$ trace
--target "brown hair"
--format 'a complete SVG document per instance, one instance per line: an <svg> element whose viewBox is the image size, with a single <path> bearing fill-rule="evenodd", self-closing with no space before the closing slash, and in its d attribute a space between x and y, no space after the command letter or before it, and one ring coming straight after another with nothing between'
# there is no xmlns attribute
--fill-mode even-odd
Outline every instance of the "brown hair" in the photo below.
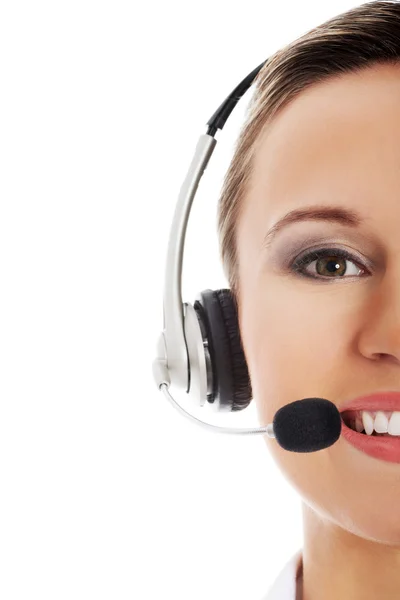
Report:
<svg viewBox="0 0 400 600"><path fill-rule="evenodd" d="M235 302L239 305L239 292L236 229L251 172L256 143L265 124L303 90L312 85L343 73L358 71L378 63L400 63L400 2L375 0L361 5L331 19L306 33L272 55L263 66L254 82L255 90L248 108L247 116L235 145L233 157L224 179L218 206L217 224L222 265Z"/></svg>

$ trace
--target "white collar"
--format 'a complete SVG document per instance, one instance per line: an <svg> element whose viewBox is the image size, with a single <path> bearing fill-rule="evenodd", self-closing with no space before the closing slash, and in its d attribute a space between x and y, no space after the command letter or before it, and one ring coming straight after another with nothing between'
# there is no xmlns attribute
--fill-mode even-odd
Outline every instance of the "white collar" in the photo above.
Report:
<svg viewBox="0 0 400 600"><path fill-rule="evenodd" d="M302 571L302 547L294 554L286 564L268 591L267 595L261 600L296 600L296 594L297 580Z"/></svg>

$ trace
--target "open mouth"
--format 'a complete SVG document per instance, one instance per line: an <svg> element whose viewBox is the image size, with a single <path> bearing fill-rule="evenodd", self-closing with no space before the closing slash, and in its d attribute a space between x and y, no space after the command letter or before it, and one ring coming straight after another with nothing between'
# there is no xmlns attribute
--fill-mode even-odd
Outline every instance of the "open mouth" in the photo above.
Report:
<svg viewBox="0 0 400 600"><path fill-rule="evenodd" d="M392 434L387 432L383 433L378 433L374 428L372 433L366 433L362 420L361 411L345 411L340 414L345 425L350 429L357 433L370 437L372 436L381 437L400 438L400 434ZM375 413L370 413L374 416L375 416ZM390 413L387 414L390 416Z"/></svg>

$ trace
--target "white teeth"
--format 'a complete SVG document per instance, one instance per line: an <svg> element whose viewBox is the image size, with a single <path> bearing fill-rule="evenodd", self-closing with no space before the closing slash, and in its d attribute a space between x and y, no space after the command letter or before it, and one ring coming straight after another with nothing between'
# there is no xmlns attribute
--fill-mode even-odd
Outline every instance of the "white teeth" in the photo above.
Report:
<svg viewBox="0 0 400 600"><path fill-rule="evenodd" d="M387 433L388 431L388 419L384 413L385 412L379 411L378 411L375 418L374 425L375 431L378 433Z"/></svg>
<svg viewBox="0 0 400 600"><path fill-rule="evenodd" d="M367 435L371 435L374 429L374 419L373 419L371 414L367 411L362 411L362 419L364 428Z"/></svg>
<svg viewBox="0 0 400 600"><path fill-rule="evenodd" d="M393 435L400 435L400 412L393 412L390 419L388 429L388 433L392 434Z"/></svg>
<svg viewBox="0 0 400 600"><path fill-rule="evenodd" d="M353 420L353 425L356 431L360 433L364 430L367 435L371 435L374 430L378 433L385 434L385 433L400 437L400 411L389 412L381 411L374 412L364 411L359 411L356 415L355 420Z"/></svg>
<svg viewBox="0 0 400 600"><path fill-rule="evenodd" d="M355 424L356 431L360 433L364 430L364 427L362 417L358 414L357 413Z"/></svg>

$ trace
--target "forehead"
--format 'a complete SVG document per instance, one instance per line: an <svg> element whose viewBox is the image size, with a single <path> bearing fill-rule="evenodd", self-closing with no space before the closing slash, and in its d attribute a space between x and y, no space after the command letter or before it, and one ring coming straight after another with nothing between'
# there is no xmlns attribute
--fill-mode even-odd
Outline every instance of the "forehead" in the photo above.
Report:
<svg viewBox="0 0 400 600"><path fill-rule="evenodd" d="M347 159L360 157L361 163L379 155L384 143L399 149L400 139L398 135L400 128L400 65L379 65L357 73L348 73L327 81L315 84L302 92L276 116L261 135L254 160L253 176L260 176L269 166L268 175L289 173L296 176L296 181L315 176L316 166L320 173L334 164L346 171ZM397 158L400 154L398 149Z"/></svg>
<svg viewBox="0 0 400 600"><path fill-rule="evenodd" d="M254 244L261 240L267 229L286 212L297 207L313 204L338 204L364 209L384 197L388 212L396 205L400 219L400 65L372 65L363 71L346 73L313 85L302 92L274 117L259 136L253 161L253 167L238 229L238 243L249 227ZM381 212L386 210L380 201L378 205Z"/></svg>

